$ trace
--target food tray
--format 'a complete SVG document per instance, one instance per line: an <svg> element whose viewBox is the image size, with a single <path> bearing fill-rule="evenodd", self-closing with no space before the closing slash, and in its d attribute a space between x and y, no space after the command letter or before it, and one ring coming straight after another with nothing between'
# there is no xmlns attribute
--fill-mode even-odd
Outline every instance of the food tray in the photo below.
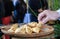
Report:
<svg viewBox="0 0 60 39"><path fill-rule="evenodd" d="M42 26L42 28L40 32L41 33L36 33L28 34L24 34L16 33L18 34L14 33L11 33L7 31L9 30L11 26L9 25L10 26L5 26L1 27L1 31L5 34L15 37L31 37L29 38L34 37L32 38L36 37L40 37L47 36L53 33L54 32L54 28L51 26L46 25ZM44 32L44 31L47 27L49 30L48 32ZM19 23L19 25L20 25L20 24Z"/></svg>

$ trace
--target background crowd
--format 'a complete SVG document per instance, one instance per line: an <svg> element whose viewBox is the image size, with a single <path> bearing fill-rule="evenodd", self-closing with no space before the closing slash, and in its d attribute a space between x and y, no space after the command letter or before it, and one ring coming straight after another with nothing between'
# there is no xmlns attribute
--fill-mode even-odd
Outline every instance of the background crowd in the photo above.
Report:
<svg viewBox="0 0 60 39"><path fill-rule="evenodd" d="M27 15L27 9L26 0L0 0L0 25L7 25L13 23L25 23L22 21L26 20L24 18L26 13ZM28 10L28 14L30 14L29 18L30 17L29 21L30 19L30 22L34 22L32 21L38 22L37 18L38 14L44 10L48 9L48 5L47 0L29 0L28 3L28 7L29 5ZM26 18L28 21L27 17Z"/></svg>
<svg viewBox="0 0 60 39"><path fill-rule="evenodd" d="M24 17L27 12L27 6L24 0L2 0L0 1L0 20L2 20L1 24L4 24L4 19L6 21L6 20L9 21L9 23L7 22L5 24L9 24L9 23L23 23ZM39 22L37 21L37 17L36 16L38 16L39 13L42 12L43 10L48 9L48 4L46 0L30 0L28 1L29 8L28 11L31 14L30 19L32 23L32 21L36 21L36 22ZM32 11L34 11L35 12L35 14ZM31 9L33 9L31 10ZM35 15L37 15L35 16ZM36 4L35 4L36 3Z"/></svg>

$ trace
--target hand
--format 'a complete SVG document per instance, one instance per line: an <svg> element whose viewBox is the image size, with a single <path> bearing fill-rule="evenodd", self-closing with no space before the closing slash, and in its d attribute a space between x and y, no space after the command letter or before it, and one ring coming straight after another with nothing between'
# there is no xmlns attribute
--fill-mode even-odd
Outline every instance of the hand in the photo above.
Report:
<svg viewBox="0 0 60 39"><path fill-rule="evenodd" d="M59 12L54 11L46 10L44 11L38 15L38 21L43 23L44 24L50 20L57 20L60 16L58 13Z"/></svg>
<svg viewBox="0 0 60 39"><path fill-rule="evenodd" d="M42 12L43 10L42 9L38 9L38 12Z"/></svg>

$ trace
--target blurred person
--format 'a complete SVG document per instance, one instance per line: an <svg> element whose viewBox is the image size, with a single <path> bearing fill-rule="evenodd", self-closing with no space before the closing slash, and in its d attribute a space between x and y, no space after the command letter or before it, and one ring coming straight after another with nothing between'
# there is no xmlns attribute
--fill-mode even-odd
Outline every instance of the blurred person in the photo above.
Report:
<svg viewBox="0 0 60 39"><path fill-rule="evenodd" d="M25 0L12 0L14 7L13 16L15 24L16 23L22 23L23 21L24 16L26 12L26 5L24 1Z"/></svg>
<svg viewBox="0 0 60 39"><path fill-rule="evenodd" d="M4 17L2 19L2 23L5 25L10 24L11 20L12 13L13 9L13 5L10 0L3 0L4 12L5 10L4 15Z"/></svg>
<svg viewBox="0 0 60 39"><path fill-rule="evenodd" d="M34 21L37 22L38 22L37 18L38 14L44 10L48 9L48 5L47 0L29 0L29 5L30 9L29 7L29 13L31 13L31 19L30 17L32 23Z"/></svg>
<svg viewBox="0 0 60 39"><path fill-rule="evenodd" d="M13 8L14 10L12 2L9 0L3 0L4 4L5 12L5 16L11 16L12 14Z"/></svg>
<svg viewBox="0 0 60 39"><path fill-rule="evenodd" d="M10 0L2 0L2 5L3 9L2 7L3 11L2 9L3 13L2 15L4 16L0 19L2 20L2 25L7 25L11 23L11 20L13 8L12 6L13 6ZM2 38L5 39L9 39L9 36L7 35L3 35Z"/></svg>

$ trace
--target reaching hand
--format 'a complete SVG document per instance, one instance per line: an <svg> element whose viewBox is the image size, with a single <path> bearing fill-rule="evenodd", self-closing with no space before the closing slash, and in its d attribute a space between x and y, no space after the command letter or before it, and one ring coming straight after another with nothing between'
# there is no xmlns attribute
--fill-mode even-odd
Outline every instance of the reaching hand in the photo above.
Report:
<svg viewBox="0 0 60 39"><path fill-rule="evenodd" d="M48 22L50 20L57 20L60 16L58 13L59 12L54 11L46 10L44 11L38 15L38 21L44 23Z"/></svg>

